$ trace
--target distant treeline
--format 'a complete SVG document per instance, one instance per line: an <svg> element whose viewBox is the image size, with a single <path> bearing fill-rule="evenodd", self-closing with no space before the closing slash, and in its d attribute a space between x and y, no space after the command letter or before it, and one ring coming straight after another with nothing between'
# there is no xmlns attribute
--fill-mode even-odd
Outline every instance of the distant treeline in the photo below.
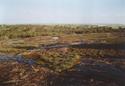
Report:
<svg viewBox="0 0 125 86"><path fill-rule="evenodd" d="M62 34L77 34L92 33L98 33L113 32L125 32L125 27L118 26L120 27L115 28L111 26L106 26L90 25L0 25L0 39L4 39L19 38L31 37L38 36L46 36L50 35L50 36Z"/></svg>

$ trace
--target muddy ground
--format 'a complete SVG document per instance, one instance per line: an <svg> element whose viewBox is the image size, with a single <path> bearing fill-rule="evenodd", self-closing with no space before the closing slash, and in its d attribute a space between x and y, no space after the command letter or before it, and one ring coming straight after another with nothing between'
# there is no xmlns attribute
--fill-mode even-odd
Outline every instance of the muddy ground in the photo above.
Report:
<svg viewBox="0 0 125 86"><path fill-rule="evenodd" d="M125 86L125 59L123 58L104 58L100 59L84 58L80 63L76 65L68 71L64 71L61 73L55 73L48 69L38 65L34 65L35 70L30 66L26 64L20 64L16 62L1 62L0 65L0 86Z"/></svg>

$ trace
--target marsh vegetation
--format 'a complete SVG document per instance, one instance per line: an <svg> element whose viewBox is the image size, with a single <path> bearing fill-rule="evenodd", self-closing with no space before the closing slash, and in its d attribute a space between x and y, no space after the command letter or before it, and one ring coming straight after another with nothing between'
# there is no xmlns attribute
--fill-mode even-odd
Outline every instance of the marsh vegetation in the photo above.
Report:
<svg viewBox="0 0 125 86"><path fill-rule="evenodd" d="M37 71L33 71L35 70L30 66L32 65L25 64L21 64L17 62L1 62L0 65L0 69L3 71L0 71L1 75L0 76L0 84L3 86L39 86L101 86L99 85L106 86L124 86L125 84L125 79L124 81L125 75L125 28L124 26L120 26L114 27L111 25L104 26L92 25L0 25L0 54L3 55L11 55L14 57L20 54L21 55L25 58L27 59L31 59L35 60L37 64L33 64L34 68L38 70ZM72 46L67 46L67 45L71 45ZM7 77L5 76L10 75Z"/></svg>

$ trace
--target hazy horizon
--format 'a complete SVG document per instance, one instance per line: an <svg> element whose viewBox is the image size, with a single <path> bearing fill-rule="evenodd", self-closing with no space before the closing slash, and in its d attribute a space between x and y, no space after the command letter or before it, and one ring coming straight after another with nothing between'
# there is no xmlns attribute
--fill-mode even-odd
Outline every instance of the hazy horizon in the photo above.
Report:
<svg viewBox="0 0 125 86"><path fill-rule="evenodd" d="M125 24L125 0L10 0L0 0L0 24Z"/></svg>

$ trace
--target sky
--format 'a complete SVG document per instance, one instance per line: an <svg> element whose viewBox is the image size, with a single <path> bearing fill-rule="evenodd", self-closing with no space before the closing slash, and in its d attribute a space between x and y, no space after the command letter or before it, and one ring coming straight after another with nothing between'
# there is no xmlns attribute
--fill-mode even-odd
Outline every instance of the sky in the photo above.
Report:
<svg viewBox="0 0 125 86"><path fill-rule="evenodd" d="M125 24L125 0L0 0L0 24Z"/></svg>

